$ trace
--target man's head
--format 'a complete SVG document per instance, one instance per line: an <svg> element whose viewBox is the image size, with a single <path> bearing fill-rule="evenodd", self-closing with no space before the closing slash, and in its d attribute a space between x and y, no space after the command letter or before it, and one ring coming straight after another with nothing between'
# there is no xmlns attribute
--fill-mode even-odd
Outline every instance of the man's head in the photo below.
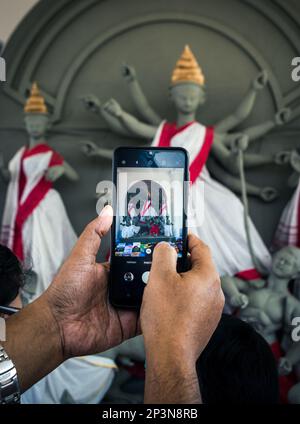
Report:
<svg viewBox="0 0 300 424"><path fill-rule="evenodd" d="M20 289L23 285L24 280L24 276L21 264L15 255L6 247L0 244L0 305L5 306L21 307L22 306L19 294Z"/></svg>
<svg viewBox="0 0 300 424"><path fill-rule="evenodd" d="M223 315L221 320L214 334L197 362L197 370L203 402L205 404L278 404L279 395L278 376L276 362L268 344L251 326L235 317Z"/></svg>
<svg viewBox="0 0 300 424"><path fill-rule="evenodd" d="M272 264L272 271L277 277L286 279L287 278L293 279L299 276L300 272L300 249L296 247L292 246L287 246L278 251L274 256Z"/></svg>

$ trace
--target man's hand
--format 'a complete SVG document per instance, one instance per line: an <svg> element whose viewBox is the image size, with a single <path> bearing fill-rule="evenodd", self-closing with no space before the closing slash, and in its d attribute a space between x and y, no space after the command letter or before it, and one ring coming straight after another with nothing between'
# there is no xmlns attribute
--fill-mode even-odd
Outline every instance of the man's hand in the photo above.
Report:
<svg viewBox="0 0 300 424"><path fill-rule="evenodd" d="M189 235L188 243L191 256L191 270L185 273L180 274L176 272L177 253L169 244L161 243L154 249L153 260L149 280L144 292L141 314L141 325L145 343L147 363L145 402L151 402L180 403L201 402L198 380L195 368L195 363L211 337L220 319L224 303L224 296L221 289L220 280L213 263L208 247L201 242L195 235Z"/></svg>
<svg viewBox="0 0 300 424"><path fill-rule="evenodd" d="M61 340L64 358L102 352L121 343L125 340L137 335L137 313L132 311L120 311L113 308L108 301L108 274L109 268L108 264L100 264L96 262L96 256L99 250L102 238L111 228L113 212L111 206L106 206L99 217L88 225L79 239L70 256L64 264L46 293L48 304L57 324Z"/></svg>

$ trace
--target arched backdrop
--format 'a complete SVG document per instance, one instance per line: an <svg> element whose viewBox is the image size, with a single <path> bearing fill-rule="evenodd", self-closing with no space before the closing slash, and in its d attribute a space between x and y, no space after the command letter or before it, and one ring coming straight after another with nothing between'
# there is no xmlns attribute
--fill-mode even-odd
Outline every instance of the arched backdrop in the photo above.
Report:
<svg viewBox="0 0 300 424"><path fill-rule="evenodd" d="M124 144L128 146L128 140L111 133L102 119L86 111L80 101L82 94L94 93L103 101L114 96L129 112L136 113L120 73L120 65L124 62L134 65L150 102L162 116L174 119L173 109L168 99L168 88L171 71L185 44L189 43L207 78L208 103L199 111L199 121L211 125L232 111L242 98L255 75L263 68L268 70L270 81L266 89L260 93L254 111L241 128L272 118L280 107L290 106L294 115L288 125L275 129L251 148L255 152L274 152L280 149L296 148L300 143L300 85L291 79L292 58L300 55L300 6L296 0L203 0L80 0L41 0L20 24L6 46L3 56L7 62L7 83L0 83L0 149L7 161L27 140L23 125L23 105L31 83L36 80L41 87L53 116L53 125L48 138L50 144L78 170L81 180L75 184L62 179L56 185L64 200L72 222L77 232L81 231L86 223L95 216L95 189L98 181L111 178L110 161L86 158L80 151L81 140L92 140L101 146L111 148ZM252 197L250 202L251 214L266 243L270 242L281 212L292 193L286 184L290 169L270 165L247 173L248 180L261 185L273 185L280 190L281 197L268 205ZM5 197L6 187L1 181L0 188L1 215ZM133 139L131 144L141 143Z"/></svg>

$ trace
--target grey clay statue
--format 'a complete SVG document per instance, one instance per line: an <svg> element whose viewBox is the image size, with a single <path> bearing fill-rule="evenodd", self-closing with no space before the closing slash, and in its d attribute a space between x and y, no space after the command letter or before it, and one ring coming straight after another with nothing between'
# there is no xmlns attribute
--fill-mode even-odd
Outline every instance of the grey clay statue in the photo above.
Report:
<svg viewBox="0 0 300 424"><path fill-rule="evenodd" d="M289 292L288 285L291 280L299 277L300 273L300 250L296 247L288 246L277 252L273 257L272 266L269 276L265 279L260 279L249 281L245 281L235 277L224 276L221 278L222 286L226 299L231 306L236 308L240 308L239 317L255 327L271 345L277 342L277 334L278 330L283 330L283 337L281 345L285 352L285 356L279 362L279 369L281 374L287 374L292 371L293 366L297 365L300 361L300 349L299 342L292 342L291 331L292 320L296 317L300 317L300 301ZM300 403L300 384L293 388L291 394L293 403ZM298 395L298 402L295 401Z"/></svg>
<svg viewBox="0 0 300 424"><path fill-rule="evenodd" d="M44 105L39 103L41 101L39 97L39 90L36 84L33 85L31 92L31 97L33 105L32 107L36 108L33 114L31 111L25 111L25 115L24 118L26 130L29 137L28 148L30 149L41 144L45 144L46 140L45 136L47 131L51 126L50 117L46 110ZM73 181L78 181L79 177L76 171L64 160L63 165L59 165L53 166L46 171L46 180L53 182L59 179L63 174L69 179ZM10 171L5 167L3 155L0 153L0 173L5 182L9 182L10 178Z"/></svg>
<svg viewBox="0 0 300 424"><path fill-rule="evenodd" d="M258 139L267 133L277 125L282 125L289 119L290 111L285 108L276 113L274 119L253 127L245 129L242 133L232 133L232 131L248 117L254 106L257 93L264 88L268 80L267 71L262 71L253 81L249 90L242 102L233 113L215 125L215 135L211 153L218 161L210 164L210 169L215 176L233 191L239 194L241 190L240 181L236 176L239 171L237 157L234 153L240 148L246 150L249 143ZM159 125L163 120L150 106L140 86L134 68L123 64L122 74L128 85L132 99L140 114L147 123L142 122L122 109L116 99L111 99L102 104L95 95L87 95L82 99L89 110L102 116L112 131L124 137L136 137L146 141L154 138ZM176 123L177 127L181 127L195 120L198 107L204 105L206 100L205 87L191 83L186 83L170 86L170 98L176 109L177 115ZM245 154L245 167L249 168L271 163L282 164L282 151L274 155ZM270 201L277 197L277 191L270 187L261 188L252 184L247 184L247 191L249 195L258 196L265 201ZM82 148L87 156L98 156L106 158L112 158L112 150L98 147L94 142L86 142Z"/></svg>

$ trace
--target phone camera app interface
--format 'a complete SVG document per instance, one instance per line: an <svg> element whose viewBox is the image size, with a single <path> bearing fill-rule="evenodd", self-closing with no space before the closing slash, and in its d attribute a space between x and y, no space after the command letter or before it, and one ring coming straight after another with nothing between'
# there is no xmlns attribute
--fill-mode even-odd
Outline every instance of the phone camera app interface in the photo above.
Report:
<svg viewBox="0 0 300 424"><path fill-rule="evenodd" d="M178 257L182 257L183 209L184 168L136 168L122 167L117 169L118 190L115 241L115 256L131 258L141 258L145 261L151 261L153 250L156 244L163 241L170 243L177 251Z"/></svg>

